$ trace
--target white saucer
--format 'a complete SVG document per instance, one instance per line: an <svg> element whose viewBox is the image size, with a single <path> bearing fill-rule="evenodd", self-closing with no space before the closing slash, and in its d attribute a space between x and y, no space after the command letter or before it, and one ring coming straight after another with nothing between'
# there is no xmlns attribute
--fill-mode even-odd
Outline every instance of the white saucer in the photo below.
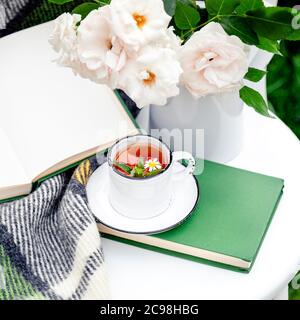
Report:
<svg viewBox="0 0 300 320"><path fill-rule="evenodd" d="M192 212L199 198L199 191L198 184L194 176L190 175L182 180L177 181L173 181L173 194L170 206L167 210L158 216L147 219L133 219L120 214L112 208L108 199L109 180L108 173L108 163L106 162L97 169L90 178L87 187L87 195L90 208L94 214L102 224L110 228L123 232L139 234L151 234L163 232L173 228L184 221ZM183 166L179 163L176 163L175 166Z"/></svg>

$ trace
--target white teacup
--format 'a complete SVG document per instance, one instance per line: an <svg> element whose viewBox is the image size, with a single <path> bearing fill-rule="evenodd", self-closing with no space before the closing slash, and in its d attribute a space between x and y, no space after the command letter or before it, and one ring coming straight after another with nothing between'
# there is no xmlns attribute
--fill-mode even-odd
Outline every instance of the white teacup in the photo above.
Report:
<svg viewBox="0 0 300 320"><path fill-rule="evenodd" d="M139 219L144 219L153 217L159 215L168 209L172 200L172 180L184 179L188 175L193 173L195 166L195 160L189 152L181 151L171 152L167 145L153 137L145 135L136 135L121 139L111 147L108 154L109 174L110 183L109 188L109 200L113 208L122 215L132 218ZM118 152L125 149L132 144L139 144L143 145L148 144L160 149L166 159L167 164L164 170L154 176L141 178L128 176L124 175L115 168L114 162ZM174 170L174 164L180 160L188 160L188 165L180 170Z"/></svg>

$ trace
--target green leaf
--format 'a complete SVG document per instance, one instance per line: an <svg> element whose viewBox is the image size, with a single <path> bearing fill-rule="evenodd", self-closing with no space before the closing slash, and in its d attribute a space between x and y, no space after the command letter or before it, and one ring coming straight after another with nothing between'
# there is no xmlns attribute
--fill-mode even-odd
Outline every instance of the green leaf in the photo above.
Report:
<svg viewBox="0 0 300 320"><path fill-rule="evenodd" d="M205 2L207 10L210 16L213 17L218 15L222 15L229 14L233 13L236 7L240 4L241 0L206 0Z"/></svg>
<svg viewBox="0 0 300 320"><path fill-rule="evenodd" d="M111 2L111 0L94 0L95 2L101 6L109 5Z"/></svg>
<svg viewBox="0 0 300 320"><path fill-rule="evenodd" d="M164 8L167 14L171 16L172 17L174 16L176 7L176 0L163 0L164 2Z"/></svg>
<svg viewBox="0 0 300 320"><path fill-rule="evenodd" d="M292 41L296 41L300 40L300 28L298 29L296 29L289 34L286 38L288 40Z"/></svg>
<svg viewBox="0 0 300 320"><path fill-rule="evenodd" d="M196 27L200 20L200 15L198 11L194 8L188 5L186 5L178 1L177 2L175 13L175 23L178 28L182 30L187 30Z"/></svg>
<svg viewBox="0 0 300 320"><path fill-rule="evenodd" d="M72 2L75 0L47 0L51 3L52 3L60 5L70 2Z"/></svg>
<svg viewBox="0 0 300 320"><path fill-rule="evenodd" d="M266 51L277 54L281 54L280 51L280 45L278 41L276 40L267 39L267 38L260 36L258 36L259 42L260 43L256 46L259 48Z"/></svg>
<svg viewBox="0 0 300 320"><path fill-rule="evenodd" d="M248 70L248 71L244 77L246 79L253 82L257 82L261 80L266 74L266 71L265 71L250 67Z"/></svg>
<svg viewBox="0 0 300 320"><path fill-rule="evenodd" d="M283 40L281 41L280 42L280 54L288 59L291 57L291 52L289 50L289 41Z"/></svg>
<svg viewBox="0 0 300 320"><path fill-rule="evenodd" d="M256 45L260 43L256 34L249 26L246 19L236 16L227 16L229 17L225 17L221 18L220 22L226 32L230 35L234 35L238 37L245 43L251 45Z"/></svg>
<svg viewBox="0 0 300 320"><path fill-rule="evenodd" d="M180 2L186 5L189 5L195 8L197 8L197 5L196 0L177 0Z"/></svg>
<svg viewBox="0 0 300 320"><path fill-rule="evenodd" d="M268 39L277 40L284 39L293 31L292 26L292 22L293 16L291 8L279 7L270 7L266 8L262 8L247 12L246 16L250 24L257 34L264 37Z"/></svg>
<svg viewBox="0 0 300 320"><path fill-rule="evenodd" d="M135 177L143 177L144 175L144 168L141 168L137 166L136 165L132 171L131 170L131 175Z"/></svg>
<svg viewBox="0 0 300 320"><path fill-rule="evenodd" d="M131 167L127 165L122 163L114 162L113 164L120 169L129 174L131 173L132 169Z"/></svg>
<svg viewBox="0 0 300 320"><path fill-rule="evenodd" d="M143 158L140 158L137 165L138 167L144 169L144 165L145 163Z"/></svg>
<svg viewBox="0 0 300 320"><path fill-rule="evenodd" d="M73 9L72 13L75 14L80 14L83 20L91 11L98 9L101 5L96 3L88 2L78 5L76 8Z"/></svg>
<svg viewBox="0 0 300 320"><path fill-rule="evenodd" d="M152 171L147 173L146 176L147 177L149 177L154 176L158 174L163 170L161 169L156 169L158 170L154 170Z"/></svg>
<svg viewBox="0 0 300 320"><path fill-rule="evenodd" d="M239 92L240 94L240 98L249 106L254 108L256 112L260 113L262 115L270 117L270 115L268 111L268 107L266 103L260 93L253 89L247 86L242 87Z"/></svg>
<svg viewBox="0 0 300 320"><path fill-rule="evenodd" d="M241 15L247 12L247 11L254 10L259 8L264 7L264 4L262 0L242 0L239 6L237 6L235 10L237 14Z"/></svg>

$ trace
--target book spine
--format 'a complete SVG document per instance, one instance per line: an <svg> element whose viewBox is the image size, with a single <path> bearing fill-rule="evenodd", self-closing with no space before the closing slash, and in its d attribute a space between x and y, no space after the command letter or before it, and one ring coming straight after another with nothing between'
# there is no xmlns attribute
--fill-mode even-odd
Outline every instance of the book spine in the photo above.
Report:
<svg viewBox="0 0 300 320"><path fill-rule="evenodd" d="M192 261L205 264L210 266L222 268L228 270L244 273L249 273L251 269L244 269L224 264L211 261L197 257L181 253L154 246L139 242L119 237L105 233L101 232L101 236L110 240L117 241L126 244L138 247L144 249L160 253L169 255L174 257L181 258Z"/></svg>

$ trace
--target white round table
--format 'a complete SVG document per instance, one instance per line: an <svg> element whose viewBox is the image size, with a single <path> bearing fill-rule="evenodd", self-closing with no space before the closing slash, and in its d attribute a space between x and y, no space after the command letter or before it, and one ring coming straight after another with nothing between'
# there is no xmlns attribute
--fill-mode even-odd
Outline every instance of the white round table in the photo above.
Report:
<svg viewBox="0 0 300 320"><path fill-rule="evenodd" d="M217 268L143 249L106 239L102 239L111 290L112 299L257 299L269 299L276 298L280 292L285 289L292 278L300 268L300 146L299 141L289 128L278 119L272 119L263 117L254 112L251 108L245 107L245 138L243 150L237 158L226 164L233 166L273 176L284 178L285 182L284 193L280 203L252 270L249 275Z"/></svg>

